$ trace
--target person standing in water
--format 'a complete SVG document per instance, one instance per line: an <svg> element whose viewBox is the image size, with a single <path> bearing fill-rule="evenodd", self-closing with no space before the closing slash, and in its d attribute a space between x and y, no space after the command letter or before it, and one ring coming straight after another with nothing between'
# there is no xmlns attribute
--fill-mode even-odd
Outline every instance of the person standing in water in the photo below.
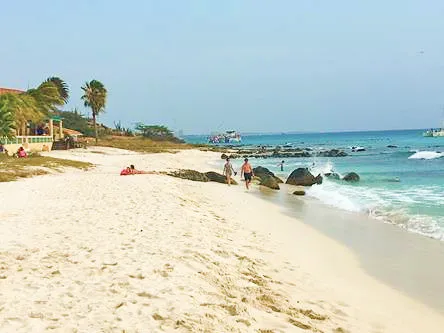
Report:
<svg viewBox="0 0 444 333"><path fill-rule="evenodd" d="M284 165L285 161L283 160L277 165L280 166L280 170L283 171L284 171Z"/></svg>
<svg viewBox="0 0 444 333"><path fill-rule="evenodd" d="M232 174L236 174L236 172L234 170L229 158L227 158L224 167L223 173L226 177L227 183L230 187L231 184L231 178Z"/></svg>
<svg viewBox="0 0 444 333"><path fill-rule="evenodd" d="M244 163L241 168L241 177L244 176L245 181L247 190L248 190L253 176L254 176L252 167L251 166L249 163L247 158L245 158Z"/></svg>

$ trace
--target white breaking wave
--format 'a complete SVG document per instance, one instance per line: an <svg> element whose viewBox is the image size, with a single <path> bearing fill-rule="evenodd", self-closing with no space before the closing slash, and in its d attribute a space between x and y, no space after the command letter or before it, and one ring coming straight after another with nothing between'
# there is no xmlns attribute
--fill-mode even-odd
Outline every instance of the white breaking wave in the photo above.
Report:
<svg viewBox="0 0 444 333"><path fill-rule="evenodd" d="M410 159L433 159L440 158L444 156L444 153L442 153L434 151L419 151L407 158Z"/></svg>

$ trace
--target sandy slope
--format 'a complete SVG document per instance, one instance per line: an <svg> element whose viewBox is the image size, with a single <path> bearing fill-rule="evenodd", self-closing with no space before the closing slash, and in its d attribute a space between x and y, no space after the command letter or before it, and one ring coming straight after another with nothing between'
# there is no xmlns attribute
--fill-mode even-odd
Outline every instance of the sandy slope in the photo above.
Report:
<svg viewBox="0 0 444 333"><path fill-rule="evenodd" d="M242 188L212 183L198 183L157 175L117 176L120 169L131 163L142 169L161 170L182 167L207 170L212 167L206 163L217 158L218 154L189 151L176 154L143 155L112 149L95 149L95 151L53 152L52 155L94 162L98 167L88 172L75 171L0 185L0 332L170 332L308 332L442 332L444 318L426 307L381 284L363 273L353 255L346 249L300 222L283 214L280 208L249 193Z"/></svg>

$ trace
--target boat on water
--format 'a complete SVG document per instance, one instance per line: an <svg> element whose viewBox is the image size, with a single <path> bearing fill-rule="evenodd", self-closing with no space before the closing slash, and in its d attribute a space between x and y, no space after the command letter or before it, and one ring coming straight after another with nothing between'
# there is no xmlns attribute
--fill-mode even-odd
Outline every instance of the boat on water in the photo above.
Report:
<svg viewBox="0 0 444 333"><path fill-rule="evenodd" d="M208 142L213 144L217 144L226 143L224 144L231 143L240 143L242 140L241 135L237 131L231 130L224 133L213 134L208 137Z"/></svg>
<svg viewBox="0 0 444 333"><path fill-rule="evenodd" d="M442 127L440 128L430 129L423 132L423 136L426 137L444 137L444 120L442 123ZM444 115L444 107L443 109L443 117Z"/></svg>
<svg viewBox="0 0 444 333"><path fill-rule="evenodd" d="M423 135L425 137L444 137L444 128L439 128L437 129L431 129L424 132Z"/></svg>

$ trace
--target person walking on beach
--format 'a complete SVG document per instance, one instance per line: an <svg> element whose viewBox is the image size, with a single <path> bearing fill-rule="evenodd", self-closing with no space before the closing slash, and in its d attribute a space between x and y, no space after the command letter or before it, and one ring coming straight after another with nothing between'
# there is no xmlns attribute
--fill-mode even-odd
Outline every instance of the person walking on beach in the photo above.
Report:
<svg viewBox="0 0 444 333"><path fill-rule="evenodd" d="M226 162L224 166L223 174L225 175L227 180L227 183L230 187L231 183L231 178L232 174L235 174L236 176L236 172L234 170L229 158L226 158Z"/></svg>
<svg viewBox="0 0 444 333"><path fill-rule="evenodd" d="M244 163L241 168L241 177L244 176L246 186L247 190L249 190L249 186L251 182L253 176L254 176L252 167L251 166L248 161L248 158L245 158Z"/></svg>

